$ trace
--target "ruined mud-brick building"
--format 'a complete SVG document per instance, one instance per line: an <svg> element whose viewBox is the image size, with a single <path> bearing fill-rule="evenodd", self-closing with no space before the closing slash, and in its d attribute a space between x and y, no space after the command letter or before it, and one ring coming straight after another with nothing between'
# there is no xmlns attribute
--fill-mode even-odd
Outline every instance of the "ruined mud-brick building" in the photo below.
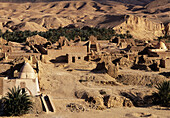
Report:
<svg viewBox="0 0 170 118"><path fill-rule="evenodd" d="M35 96L39 94L40 90L39 91L38 78L38 74L35 74L34 70L30 64L28 64L30 63L34 65L38 64L37 63L37 60L40 59L41 55L41 53L39 52L34 52L36 51L32 48L23 43L10 42L10 41L5 43L1 43L1 53L0 51L1 57L1 64L0 62L1 69L0 74L1 78L0 81L0 85L1 89L0 94L3 96L9 91L8 88L13 88L14 86L18 87L18 86L29 93L29 95ZM23 65L23 63L24 61L29 62L29 63L26 63ZM11 64L8 63L10 62ZM21 68L22 65L23 67Z"/></svg>
<svg viewBox="0 0 170 118"><path fill-rule="evenodd" d="M22 57L29 58L30 56L34 56L38 59L40 59L41 53L35 49L29 47L24 44L21 44L13 42L8 42L8 45L3 45L1 46L1 50L0 54L2 55L1 59L2 58L6 60L12 60L18 57Z"/></svg>
<svg viewBox="0 0 170 118"><path fill-rule="evenodd" d="M87 46L87 51L89 54L92 50L93 51L99 52L100 51L100 47L96 37L92 36L90 36L88 42L85 44L83 44Z"/></svg>
<svg viewBox="0 0 170 118"><path fill-rule="evenodd" d="M36 96L40 94L40 92L38 80L37 74L35 73L33 68L32 67L29 63L25 63L21 69L20 72L19 78L10 78L6 77L2 79L0 79L0 88L1 86L0 91L1 89L0 94L3 96L7 95L6 94L9 90L9 88L17 87L19 86L22 90L26 91L29 95L34 96Z"/></svg>
<svg viewBox="0 0 170 118"><path fill-rule="evenodd" d="M83 62L85 59L87 55L87 47L85 46L63 46L62 49L57 50L55 49L49 49L48 51L48 55L50 58L55 60L55 62L59 62L74 63Z"/></svg>
<svg viewBox="0 0 170 118"><path fill-rule="evenodd" d="M77 40L72 42L67 39L66 37L62 36L61 36L58 41L58 42L53 45L53 46L57 46L47 50L47 55L45 55L41 56L45 59L43 59L44 61L47 56L48 56L49 60L50 60L55 63L77 63L82 62L86 59L87 55L87 46L83 46L84 43L81 43L81 40Z"/></svg>
<svg viewBox="0 0 170 118"><path fill-rule="evenodd" d="M159 42L154 46L155 45L150 45L148 48L146 44L146 47L142 50L144 51L139 52L135 61L135 65L134 68L138 69L142 69L142 68L146 70L150 69L154 71L158 71L162 68L168 68L168 64L170 59L170 52L164 43L160 41L161 42Z"/></svg>

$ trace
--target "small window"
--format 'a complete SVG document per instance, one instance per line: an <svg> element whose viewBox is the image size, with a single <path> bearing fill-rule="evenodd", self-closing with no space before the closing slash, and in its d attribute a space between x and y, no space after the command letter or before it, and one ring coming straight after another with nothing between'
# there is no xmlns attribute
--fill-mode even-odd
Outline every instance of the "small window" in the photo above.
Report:
<svg viewBox="0 0 170 118"><path fill-rule="evenodd" d="M78 57L78 59L81 59L81 57Z"/></svg>

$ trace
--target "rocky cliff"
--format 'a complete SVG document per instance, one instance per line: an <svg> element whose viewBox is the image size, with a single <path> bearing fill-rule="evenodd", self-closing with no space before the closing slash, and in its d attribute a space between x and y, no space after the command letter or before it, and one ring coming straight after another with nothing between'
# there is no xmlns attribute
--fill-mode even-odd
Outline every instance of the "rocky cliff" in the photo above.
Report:
<svg viewBox="0 0 170 118"><path fill-rule="evenodd" d="M126 31L129 31L131 35L132 34L134 38L138 39L142 39L151 40L160 36L163 36L164 34L164 29L165 29L163 24L162 23L158 23L150 20L146 18L141 17L132 15L126 15L125 17L125 21L121 24L113 28L116 30L116 31L123 34L124 33L126 33Z"/></svg>
<svg viewBox="0 0 170 118"><path fill-rule="evenodd" d="M0 3L0 28L4 33L6 30L11 31L17 31L21 30L22 31L26 30L37 31L45 31L49 29L56 29L61 26L65 27L69 25L73 25L81 27L88 26L92 27L111 28L115 27L116 30L120 33L125 33L128 29L132 35L137 39L151 39L156 38L165 34L164 27L165 27L160 21L166 24L169 20L169 14L168 9L163 12L164 13L156 17L156 14L152 14L146 10L143 6L137 6L138 10L133 10L134 5L129 5L118 2L112 2L108 4L99 3L94 0L78 0L76 1L66 1L43 3L44 2L38 3ZM40 0L28 0L31 1L42 1ZM146 18L140 17L139 16L146 16ZM165 19L163 20L167 22L164 22L160 19ZM9 1L16 1L14 0L6 0ZM139 15L134 17L134 14ZM154 18L154 21L150 20ZM156 19L158 22L154 22ZM20 1L25 1L23 0L17 0ZM167 27L166 30L169 31ZM142 13L146 12L146 14ZM125 15L130 14L132 15Z"/></svg>

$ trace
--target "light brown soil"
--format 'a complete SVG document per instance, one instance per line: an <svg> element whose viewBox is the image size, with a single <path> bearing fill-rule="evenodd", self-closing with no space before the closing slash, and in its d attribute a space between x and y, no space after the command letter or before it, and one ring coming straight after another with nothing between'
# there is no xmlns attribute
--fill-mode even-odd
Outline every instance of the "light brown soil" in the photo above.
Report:
<svg viewBox="0 0 170 118"><path fill-rule="evenodd" d="M49 63L47 64L41 63L41 76L40 85L42 93L50 95L55 106L56 112L47 114L45 113L39 114L38 117L42 118L56 117L67 118L85 118L87 117L92 118L96 117L101 118L106 117L111 118L115 117L116 118L125 118L123 117L132 118L144 117L153 118L169 118L169 110L165 108L161 108L157 106L143 108L141 107L133 107L129 108L123 107L117 107L105 110L96 110L88 108L86 104L89 104L82 99L77 99L75 96L75 92L78 90L88 90L94 92L94 94L100 90L105 90L108 94L113 95L120 95L120 92L125 91L134 91L144 93L151 93L156 90L153 88L137 85L139 86L133 85L124 85L120 83L119 85L106 85L96 84L93 82L88 82L83 84L78 81L84 77L95 76L95 80L110 80L114 81L116 80L105 74L92 73L91 70L95 68L96 64L87 62L86 64L69 65L67 64L55 64ZM73 112L69 111L66 106L70 103L75 103L83 105L86 109L88 111L82 112ZM26 117L37 117L35 114L31 114L33 115L23 116ZM145 72L142 73L145 74ZM146 75L148 74L147 72Z"/></svg>

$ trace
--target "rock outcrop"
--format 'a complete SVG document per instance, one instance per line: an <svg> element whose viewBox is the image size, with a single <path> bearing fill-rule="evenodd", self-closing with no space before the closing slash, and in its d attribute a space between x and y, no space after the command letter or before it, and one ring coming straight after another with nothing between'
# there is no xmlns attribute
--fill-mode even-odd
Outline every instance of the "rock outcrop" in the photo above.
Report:
<svg viewBox="0 0 170 118"><path fill-rule="evenodd" d="M132 36L137 39L144 39L151 40L160 36L163 36L164 35L163 31L164 33L164 25L162 23L158 23L150 20L146 18L141 17L132 15L129 15L125 16L125 21L121 24L113 28L119 33L125 34L128 30Z"/></svg>
<svg viewBox="0 0 170 118"><path fill-rule="evenodd" d="M133 90L121 92L121 94L125 97L129 99L133 102L134 106L139 107L140 106L141 107L148 106L153 104L152 99L153 101L153 95L152 97L153 90L152 89L150 90L146 90L148 91L144 90L139 92L140 91Z"/></svg>
<svg viewBox="0 0 170 118"><path fill-rule="evenodd" d="M105 100L105 106L106 104L107 108L118 107L132 107L133 105L133 103L131 102L132 101L127 98L120 96L106 96L104 100Z"/></svg>
<svg viewBox="0 0 170 118"><path fill-rule="evenodd" d="M105 109L105 106L103 100L103 96L98 93L99 92L89 91L84 90L80 90L75 92L75 96L80 99L85 99L85 101L86 101L90 104L92 105L90 107L97 109Z"/></svg>
<svg viewBox="0 0 170 118"><path fill-rule="evenodd" d="M91 104L90 106L94 106L91 108L94 108L98 110L102 110L107 108L118 107L132 107L133 105L133 104L130 99L127 98L122 96L113 95L109 95L104 91L101 92L100 90L100 93L96 91L95 92L93 91L84 90L80 90L75 93L76 97L82 99L86 99L84 100Z"/></svg>

